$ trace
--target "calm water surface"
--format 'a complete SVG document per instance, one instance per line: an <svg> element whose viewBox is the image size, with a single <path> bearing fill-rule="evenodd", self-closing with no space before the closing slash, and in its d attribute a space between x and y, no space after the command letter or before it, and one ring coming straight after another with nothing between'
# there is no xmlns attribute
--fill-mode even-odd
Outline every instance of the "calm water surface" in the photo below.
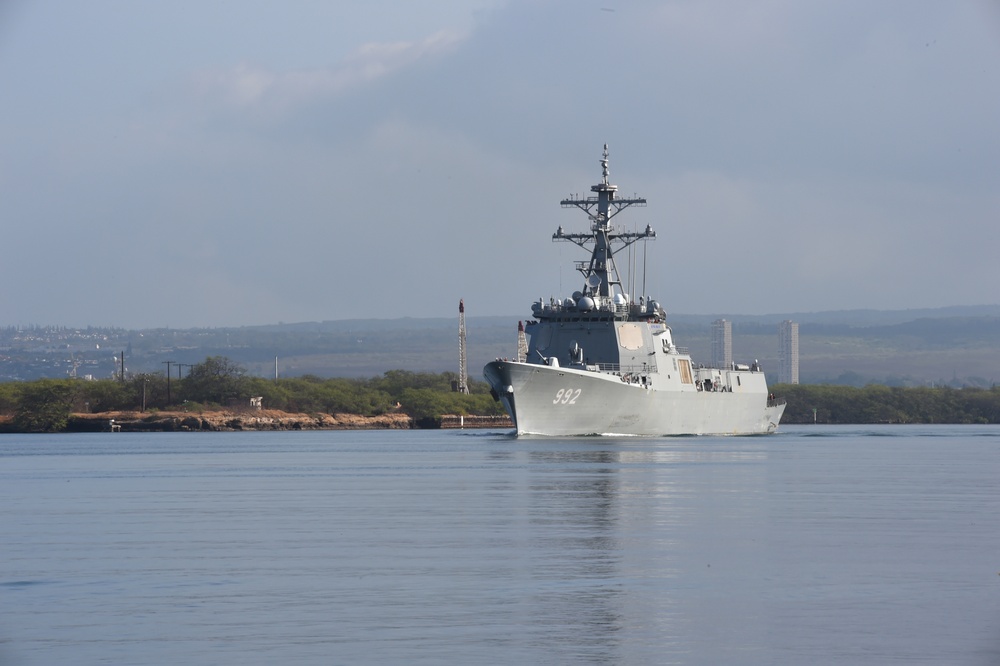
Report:
<svg viewBox="0 0 1000 666"><path fill-rule="evenodd" d="M1000 664L1000 427L890 426L886 427L788 427L771 437L638 439L515 439L496 431L94 434L50 436L0 436L0 664L569 664Z"/></svg>

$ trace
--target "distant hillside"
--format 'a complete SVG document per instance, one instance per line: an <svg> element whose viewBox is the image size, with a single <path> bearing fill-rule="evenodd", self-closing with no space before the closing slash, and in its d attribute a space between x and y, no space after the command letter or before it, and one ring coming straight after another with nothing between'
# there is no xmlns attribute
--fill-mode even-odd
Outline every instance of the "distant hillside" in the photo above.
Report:
<svg viewBox="0 0 1000 666"><path fill-rule="evenodd" d="M928 309L884 310L849 310L810 312L776 313L763 315L723 314L710 314L700 315L668 313L668 319L675 323L708 324L717 319L723 318L748 324L777 324L782 321L791 320L803 324L827 324L839 326L860 327L888 326L910 322L920 319L976 318L981 317L1000 317L1000 305L974 305L970 306L956 306Z"/></svg>
<svg viewBox="0 0 1000 666"><path fill-rule="evenodd" d="M835 383L859 386L871 383L905 386L942 385L989 387L1000 380L1000 315L927 317L898 322L899 313L888 313L883 317L871 317L872 321L895 322L864 326L855 318L849 323L825 317L816 317L823 321L805 322L792 318L800 323L800 382L805 383ZM733 318L733 358L759 360L774 382L778 365L777 322L764 323ZM696 358L710 358L710 320L700 324L674 324L675 337L687 344Z"/></svg>
<svg viewBox="0 0 1000 666"><path fill-rule="evenodd" d="M66 376L75 371L78 376L108 377L119 370L121 353L125 354L127 373L166 371L168 360L172 373L184 372L184 366L202 361L208 356L225 356L244 365L252 375L274 376L276 359L280 376L373 377L395 369L432 372L455 371L458 366L458 322L456 318L339 320L214 329L154 329L140 330L52 327L0 328L0 381ZM938 384L988 386L1000 380L1000 305L985 305L922 310L791 313L760 316L667 314L678 344L690 348L696 362L709 363L711 321L723 317L733 322L733 357L741 361L760 360L772 382L777 378L777 324L787 318L800 323L800 378L803 383L922 385ZM470 374L478 378L482 365L496 357L515 357L517 316L469 317L467 323Z"/></svg>

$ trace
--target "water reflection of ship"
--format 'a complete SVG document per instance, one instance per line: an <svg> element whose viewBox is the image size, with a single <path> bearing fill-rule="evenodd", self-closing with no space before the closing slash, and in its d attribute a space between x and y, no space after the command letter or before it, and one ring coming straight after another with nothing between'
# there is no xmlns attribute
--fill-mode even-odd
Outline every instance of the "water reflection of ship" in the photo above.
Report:
<svg viewBox="0 0 1000 666"><path fill-rule="evenodd" d="M762 609L729 608L714 601L704 602L702 594L725 595L726 585L754 585L760 582L739 580L747 557L766 561L767 543L745 531L761 524L760 503L743 501L766 484L766 454L764 449L736 444L724 448L681 445L630 446L621 439L593 449L584 448L586 440L576 440L580 448L533 448L525 453L530 471L527 518L532 524L531 534L540 534L545 546L533 544L532 551L542 551L541 560L530 562L533 594L528 622L545 632L546 640L572 646L583 662L621 663L624 658L647 657L647 664L662 661L665 637L675 636L680 645L685 632L703 633L714 616L727 631L742 633L748 645L766 634ZM693 465L706 472L689 474Z"/></svg>
<svg viewBox="0 0 1000 666"><path fill-rule="evenodd" d="M574 646L583 662L616 663L618 659L617 639L623 629L622 600L623 587L622 554L619 531L619 453L611 450L580 451L536 450L529 453L530 469L545 469L544 478L531 478L529 519L535 527L542 526L546 541L545 550L552 554L537 565L533 574L546 581L531 605L533 615L527 622L544 628L549 640Z"/></svg>

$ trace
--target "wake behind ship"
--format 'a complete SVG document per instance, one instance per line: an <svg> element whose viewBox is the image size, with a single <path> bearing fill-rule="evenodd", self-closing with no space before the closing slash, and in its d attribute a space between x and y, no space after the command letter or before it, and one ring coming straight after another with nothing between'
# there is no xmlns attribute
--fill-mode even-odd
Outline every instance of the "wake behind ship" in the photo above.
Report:
<svg viewBox="0 0 1000 666"><path fill-rule="evenodd" d="M739 435L772 433L777 427L786 403L769 395L764 374L756 363L716 368L695 364L685 348L676 346L659 302L643 295L637 301L623 288L615 256L636 242L656 239L651 225L640 232L628 232L610 221L628 207L647 205L645 198L619 198L617 186L609 183L608 148L605 144L602 162L603 180L590 188L594 196L560 201L563 207L577 208L589 215L589 233L566 233L560 225L552 240L569 241L590 252L590 260L575 263L583 278L582 288L564 300L536 301L532 306L533 317L523 328L529 340L526 356L515 361L498 360L485 365L484 375L495 397L503 403L519 435Z"/></svg>

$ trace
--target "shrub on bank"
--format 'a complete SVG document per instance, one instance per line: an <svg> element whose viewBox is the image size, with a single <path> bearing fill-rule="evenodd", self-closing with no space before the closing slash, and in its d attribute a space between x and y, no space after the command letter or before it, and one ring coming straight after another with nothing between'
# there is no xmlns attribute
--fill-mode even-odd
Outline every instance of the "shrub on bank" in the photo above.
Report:
<svg viewBox="0 0 1000 666"><path fill-rule="evenodd" d="M417 420L438 419L444 413L492 415L503 413L502 407L490 397L485 382L471 382L471 394L455 393L451 388L457 378L454 373L416 373L400 370L386 372L383 376L370 379L322 378L311 376L273 380L246 376L242 367L223 357L210 357L202 364L193 365L187 377L172 379L168 384L163 374L141 374L125 379L88 381L80 379L44 380L0 384L0 415L10 416L8 430L24 432L50 432L66 430L71 413L184 411L192 413L233 408L251 409L250 399L259 397L265 409L308 414L352 414L369 417L401 412ZM100 420L89 419L73 426L92 429Z"/></svg>

